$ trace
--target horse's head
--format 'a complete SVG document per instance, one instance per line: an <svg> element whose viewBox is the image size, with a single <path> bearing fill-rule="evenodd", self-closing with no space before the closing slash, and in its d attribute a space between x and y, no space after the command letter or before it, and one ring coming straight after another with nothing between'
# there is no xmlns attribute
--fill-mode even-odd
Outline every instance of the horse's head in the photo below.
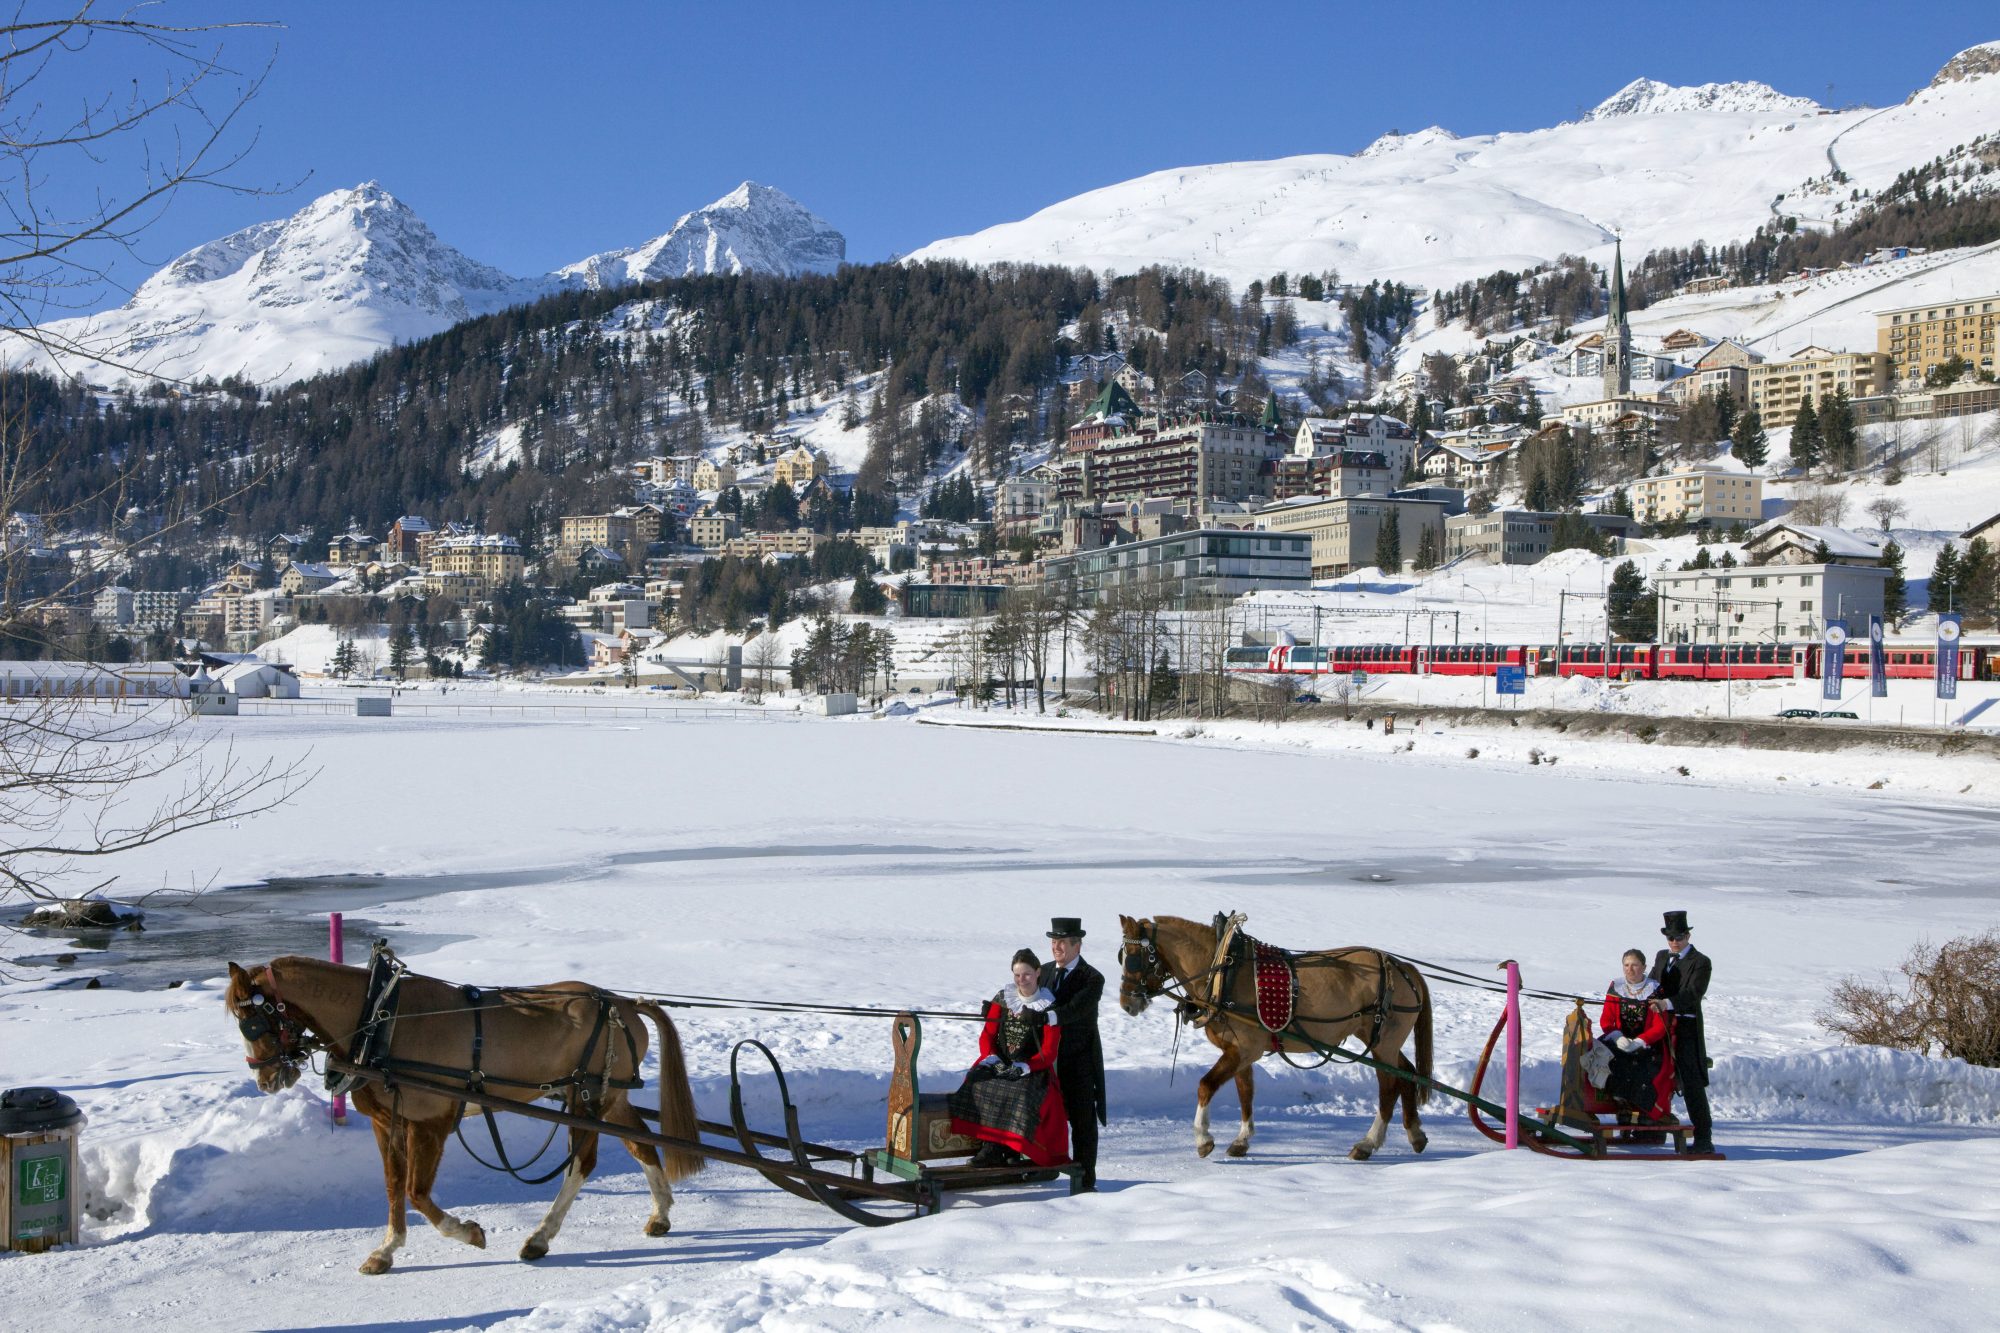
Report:
<svg viewBox="0 0 2000 1333"><path fill-rule="evenodd" d="M1150 919L1137 919L1121 915L1122 940L1119 956L1121 967L1119 1005L1128 1015L1136 1017L1146 1010L1152 998L1163 993L1169 974L1158 950L1156 923Z"/></svg>
<svg viewBox="0 0 2000 1333"><path fill-rule="evenodd" d="M229 981L225 994L225 1007L239 1028L246 1048L246 1063L253 1069L260 1092L274 1093L290 1088L299 1080L303 1060L309 1052L308 1035L278 995L269 964L247 971L233 962L229 964Z"/></svg>

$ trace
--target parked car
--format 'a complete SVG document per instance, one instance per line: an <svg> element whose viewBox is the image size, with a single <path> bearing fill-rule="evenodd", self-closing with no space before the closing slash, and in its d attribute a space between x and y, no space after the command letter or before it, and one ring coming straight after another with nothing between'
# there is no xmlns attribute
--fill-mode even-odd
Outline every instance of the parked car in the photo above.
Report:
<svg viewBox="0 0 2000 1333"><path fill-rule="evenodd" d="M1842 720L1859 720L1859 715L1851 711L1837 711L1824 711L1819 713L1819 718L1823 720L1837 719Z"/></svg>
<svg viewBox="0 0 2000 1333"><path fill-rule="evenodd" d="M1803 708L1794 708L1781 711L1777 716L1781 720L1807 720L1816 719L1821 716L1818 710Z"/></svg>

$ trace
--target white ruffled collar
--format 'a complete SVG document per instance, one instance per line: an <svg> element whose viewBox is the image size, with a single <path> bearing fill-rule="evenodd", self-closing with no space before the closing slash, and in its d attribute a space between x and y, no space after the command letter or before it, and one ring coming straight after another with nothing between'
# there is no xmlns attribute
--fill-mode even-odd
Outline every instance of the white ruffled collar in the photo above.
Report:
<svg viewBox="0 0 2000 1333"><path fill-rule="evenodd" d="M1650 977L1644 979L1636 986L1627 983L1622 975L1613 980L1607 991L1625 1000L1642 1000L1651 998L1659 988L1659 983Z"/></svg>
<svg viewBox="0 0 2000 1333"><path fill-rule="evenodd" d="M1052 993L1045 987L1038 990L1033 996L1023 997L1011 980L1001 992L1003 1001L1011 1013L1018 1014L1024 1010L1038 1012L1049 1009L1055 1002Z"/></svg>

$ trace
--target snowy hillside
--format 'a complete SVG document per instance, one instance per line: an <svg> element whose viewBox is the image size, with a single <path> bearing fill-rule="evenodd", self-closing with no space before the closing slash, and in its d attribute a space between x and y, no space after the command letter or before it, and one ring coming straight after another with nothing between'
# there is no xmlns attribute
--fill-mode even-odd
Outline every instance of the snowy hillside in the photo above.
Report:
<svg viewBox="0 0 2000 1333"><path fill-rule="evenodd" d="M681 217L670 231L640 246L596 255L559 270L555 277L593 288L711 273L760 272L787 275L834 272L845 259L845 240L840 232L779 190L747 181L722 199Z"/></svg>
<svg viewBox="0 0 2000 1333"><path fill-rule="evenodd" d="M1775 202L1814 218L1856 190L1880 189L1902 171L2000 124L2000 80L1975 47L1909 100L1892 108L1831 112L1755 83L1676 88L1641 79L1622 89L1578 121L1539 131L1457 137L1435 130L1380 140L1355 157L1334 153L1166 170L1063 200L1025 219L925 246L912 259L1051 262L1127 273L1150 264L1195 266L1242 283L1280 271L1337 270L1345 280L1394 279L1430 286L1578 254L1608 260L1613 232L1622 232L1630 256L1663 246L1743 238L1772 216ZM1834 168L1846 173L1836 198L1827 181Z"/></svg>
<svg viewBox="0 0 2000 1333"><path fill-rule="evenodd" d="M442 242L414 211L375 182L323 195L286 220L261 223L187 252L147 281L117 310L50 323L42 332L56 351L16 337L0 343L0 362L46 370L59 369L105 383L151 375L187 380L240 376L259 383L285 383L361 361L389 346L431 336L469 318L535 299L566 286L600 287L701 273L832 271L845 255L842 234L779 191L747 181L722 199L682 217L669 232L635 249L597 255L542 277L518 278L477 262Z"/></svg>

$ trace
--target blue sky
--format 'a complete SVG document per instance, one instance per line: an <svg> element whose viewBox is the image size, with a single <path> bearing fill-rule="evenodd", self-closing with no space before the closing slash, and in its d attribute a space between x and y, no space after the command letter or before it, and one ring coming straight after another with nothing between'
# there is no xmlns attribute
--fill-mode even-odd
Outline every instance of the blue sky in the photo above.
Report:
<svg viewBox="0 0 2000 1333"><path fill-rule="evenodd" d="M1835 105L1900 101L1958 49L2000 36L2000 12L1977 4L1804 3L1639 5L1346 4L864 4L466 3L450 0L259 6L238 1L169 5L174 17L279 17L283 31L239 43L246 67L275 44L276 62L248 116L259 137L237 180L298 186L275 198L189 192L146 235L138 256L147 266L252 222L285 215L322 192L374 178L418 211L445 241L477 259L523 275L651 237L748 177L784 189L847 234L850 259L865 262L1018 216L1081 191L1168 166L1361 148L1383 130L1439 123L1461 134L1537 128L1572 116L1640 75L1677 83L1755 79ZM125 260L117 276L137 282L151 269Z"/></svg>

